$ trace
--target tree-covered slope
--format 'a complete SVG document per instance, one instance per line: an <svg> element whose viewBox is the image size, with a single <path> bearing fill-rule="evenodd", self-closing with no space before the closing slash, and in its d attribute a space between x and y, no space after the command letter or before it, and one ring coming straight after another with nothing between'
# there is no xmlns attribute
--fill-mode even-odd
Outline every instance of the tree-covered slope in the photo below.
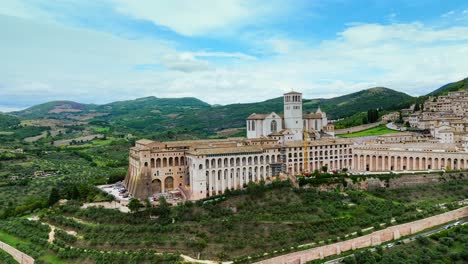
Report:
<svg viewBox="0 0 468 264"><path fill-rule="evenodd" d="M0 131L3 130L8 129L13 126L17 125L21 122L20 121L17 117L5 114L1 114L0 112Z"/></svg>
<svg viewBox="0 0 468 264"><path fill-rule="evenodd" d="M447 84L439 88L428 94L429 95L434 96L445 95L449 93L447 92L450 92L462 90L467 90L468 88L468 78L465 78L465 79L455 82Z"/></svg>
<svg viewBox="0 0 468 264"><path fill-rule="evenodd" d="M108 124L123 133L133 133L139 135L159 135L167 132L192 136L204 136L213 134L221 129L244 127L246 118L253 113L283 112L283 98L279 97L261 102L254 103L234 104L220 106L216 105L212 106L196 98L166 98L146 97L133 100L121 101L103 105L88 105L65 101L52 102L32 107L25 110L12 113L21 118L56 118L71 119L82 116L92 114L93 121L100 121ZM350 116L356 113L366 111L371 108L380 108L386 110L393 110L398 109L400 103L412 99L409 95L386 88L373 88L338 97L327 99L304 99L304 112L314 111L320 106L333 119Z"/></svg>
<svg viewBox="0 0 468 264"><path fill-rule="evenodd" d="M45 103L41 104L30 107L24 110L14 112L10 113L22 119L29 119L46 118L50 117L57 118L64 117L68 114L73 113L78 113L87 112L95 108L97 106L93 104L84 104L71 101L52 101Z"/></svg>
<svg viewBox="0 0 468 264"><path fill-rule="evenodd" d="M375 87L346 95L327 99L304 100L304 109L307 110L316 109L319 105L322 110L328 113L331 118L336 119L350 116L356 113L366 111L370 109L396 110L401 108L401 103L413 99L410 95L387 88L383 87Z"/></svg>

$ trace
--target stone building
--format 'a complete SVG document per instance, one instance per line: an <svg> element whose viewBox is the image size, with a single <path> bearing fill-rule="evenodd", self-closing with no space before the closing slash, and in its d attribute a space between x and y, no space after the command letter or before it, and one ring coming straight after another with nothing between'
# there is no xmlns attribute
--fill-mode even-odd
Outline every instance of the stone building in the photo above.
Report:
<svg viewBox="0 0 468 264"><path fill-rule="evenodd" d="M187 199L195 200L221 194L227 189L236 189L243 188L247 183L269 180L281 174L298 174L304 171L320 170L324 165L331 170L351 169L351 141L344 139L336 139L332 138L334 127L328 123L326 114L319 109L315 113L303 114L302 109L302 94L296 92L284 93L284 116L273 112L269 114L251 114L247 120L247 138L233 138L213 140L180 141L172 142L157 142L143 139L136 142L135 146L130 149L128 174L124 182L132 196L143 199L157 194L175 190L181 191ZM328 137L320 140L314 140L320 138L327 133Z"/></svg>
<svg viewBox="0 0 468 264"><path fill-rule="evenodd" d="M464 136L468 135L468 90L461 90L463 91L449 92L447 96L430 97L424 104L423 111L409 115L408 119L411 127L425 130L429 130L434 138L438 139L440 143L461 143Z"/></svg>
<svg viewBox="0 0 468 264"><path fill-rule="evenodd" d="M251 114L246 121L247 138L234 138L211 140L200 140L165 142L159 142L148 140L138 140L130 150L128 172L124 182L131 196L145 199L151 196L176 190L180 191L187 200L196 200L221 194L228 189L233 190L242 188L250 182L268 181L279 175L295 175L321 169L325 166L330 171L338 171L346 169L352 172L369 172L430 170L451 169L468 169L468 141L465 119L451 115L442 115L432 112L422 112L419 120L431 120L426 123L421 123L438 132L433 137L415 133L402 133L379 136L375 142L360 145L348 139L333 137L333 125L328 123L326 114L319 109L315 113L303 114L302 109L302 94L296 92L284 93L284 115L273 112L269 114ZM444 100L441 106L429 106L435 109L449 109ZM453 137L442 134L448 131L454 133ZM434 143L435 139L445 143Z"/></svg>
<svg viewBox="0 0 468 264"><path fill-rule="evenodd" d="M284 109L284 114L280 115L274 112L267 114L260 114L254 113L249 116L246 121L247 133L247 138L269 137L273 136L282 142L303 140L304 130L314 138L320 137L319 132L326 133L330 131L330 126L327 130L328 120L326 114L318 108L315 113L303 113L302 108L302 94L297 92L290 92L283 95Z"/></svg>
<svg viewBox="0 0 468 264"><path fill-rule="evenodd" d="M468 169L468 153L465 149L453 144L414 143L410 144L384 144L362 145L353 147L353 172L377 172L400 171L453 170Z"/></svg>

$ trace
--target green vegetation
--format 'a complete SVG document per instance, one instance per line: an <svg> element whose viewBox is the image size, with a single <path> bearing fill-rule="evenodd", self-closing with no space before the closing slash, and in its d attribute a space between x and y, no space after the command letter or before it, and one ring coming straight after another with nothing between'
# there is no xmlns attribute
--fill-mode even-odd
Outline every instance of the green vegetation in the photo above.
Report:
<svg viewBox="0 0 468 264"><path fill-rule="evenodd" d="M234 104L222 106L212 106L195 98L184 98L164 99L152 97L111 103L104 105L88 105L65 101L59 101L51 102L13 113L22 119L49 118L64 120L72 120L89 115L89 124L94 132L107 134L118 133L125 135L129 133L158 140L167 140L205 138L216 135L216 132L226 129L244 127L246 117L253 113L266 113L274 111L280 114L283 110L283 97L276 98L262 102L245 104ZM330 119L343 118L372 109L394 110L399 108L400 103L411 99L411 96L385 88L373 88L338 97L327 99L304 99L304 111L314 111L319 107L328 114ZM52 111L57 108L69 110L64 112L60 111ZM74 112L69 112L71 108Z"/></svg>
<svg viewBox="0 0 468 264"><path fill-rule="evenodd" d="M0 112L0 131L7 129L8 129L19 124L20 122L20 120L16 117L9 115L1 114Z"/></svg>
<svg viewBox="0 0 468 264"><path fill-rule="evenodd" d="M44 225L38 221L32 221L24 219L16 219L7 221L0 221L0 240L15 247L25 253L34 258L38 264L47 263L53 264L72 263L117 263L121 264L132 263L180 263L180 257L176 255L166 254L157 254L157 252L149 250L135 250L131 252L111 251L102 252L98 250L90 249L85 250L81 248L67 246L66 243L73 244L77 241L76 237L68 234L61 230L57 230L54 243L50 244L48 240L50 229L48 225Z"/></svg>
<svg viewBox="0 0 468 264"><path fill-rule="evenodd" d="M0 263L7 264L17 264L18 262L13 259L13 257L6 252L2 250L0 250Z"/></svg>
<svg viewBox="0 0 468 264"><path fill-rule="evenodd" d="M345 138L357 137L370 136L375 136L393 133L398 133L398 131L393 130L389 129L384 125L379 125L379 126L365 130L353 133L347 134L341 134L337 136Z"/></svg>
<svg viewBox="0 0 468 264"><path fill-rule="evenodd" d="M229 192L225 195L204 200L193 203L189 202L171 208L163 200L160 207L137 209L143 207L140 203L129 215L115 210L100 208L80 209L77 203L71 202L63 206L57 206L43 215L42 221L46 221L64 230L75 230L78 234L78 240L68 237L60 239L63 243L61 247L68 245L82 249L134 251L155 249L166 252L180 252L193 256L200 254L202 258L229 259L237 258L238 261L246 261L246 256L259 257L266 252L288 250L302 244L326 242L332 243L354 232L362 234L360 230L368 227L381 228L375 223L384 223L389 226L393 218L398 223L407 222L443 212L447 210L437 205L442 202L450 202L455 209L455 201L466 198L468 191L466 181L460 180L441 184L427 189L404 189L400 192L413 192L417 193L410 203L403 199L390 200L384 197L398 197L400 190L390 190L369 192L357 191L320 191L316 189L293 188L288 182L275 182L271 185L257 184L249 184L245 190ZM431 201L425 201L435 190L438 194Z"/></svg>
<svg viewBox="0 0 468 264"><path fill-rule="evenodd" d="M392 248L383 250L381 247L375 252L366 251L356 253L352 256L344 259L343 263L348 264L352 264L389 263L452 263L468 263L468 226L459 226L433 235L429 237L418 237L416 241L405 244L397 245Z"/></svg>
<svg viewBox="0 0 468 264"><path fill-rule="evenodd" d="M455 82L447 84L435 90L429 94L427 95L436 96L442 95L446 95L450 92L458 91L460 90L464 90L468 89L468 78L465 78L465 79Z"/></svg>

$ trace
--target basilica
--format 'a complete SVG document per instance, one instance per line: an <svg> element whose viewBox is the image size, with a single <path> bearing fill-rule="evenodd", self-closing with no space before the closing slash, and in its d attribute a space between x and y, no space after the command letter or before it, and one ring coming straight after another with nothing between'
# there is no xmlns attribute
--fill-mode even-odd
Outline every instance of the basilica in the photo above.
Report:
<svg viewBox="0 0 468 264"><path fill-rule="evenodd" d="M247 117L246 123L247 137L219 139L160 142L145 139L137 141L134 147L130 149L128 171L124 183L131 196L143 199L156 195L176 191L181 193L185 200L197 200L221 194L228 190L242 189L250 182L270 181L277 176L287 177L294 175L320 170L325 167L331 172L344 171L355 173L452 169L468 169L468 137L464 145L433 143L429 141L420 142L420 138L405 133L382 137L370 142L359 143L350 139L334 137L334 126L327 120L327 115L318 108L314 113L303 113L302 94L297 92L290 92L283 95L284 109L282 115L274 112L261 114L254 113Z"/></svg>
<svg viewBox="0 0 468 264"><path fill-rule="evenodd" d="M286 175L298 174L304 171L304 166L310 171L326 166L331 170L351 169L351 141L347 139L338 139L333 136L333 126L328 124L327 115L318 108L315 113L303 113L302 106L302 94L297 92L290 92L283 95L284 110L282 115L273 112L268 114L251 114L246 121L247 138L232 138L212 140L198 140L159 142L144 139L136 142L135 146L130 149L128 173L124 183L134 197L143 198L151 196L155 193L162 193L177 190L181 191L186 199L195 200L221 194L227 189L240 189L250 182L267 181L281 174Z"/></svg>

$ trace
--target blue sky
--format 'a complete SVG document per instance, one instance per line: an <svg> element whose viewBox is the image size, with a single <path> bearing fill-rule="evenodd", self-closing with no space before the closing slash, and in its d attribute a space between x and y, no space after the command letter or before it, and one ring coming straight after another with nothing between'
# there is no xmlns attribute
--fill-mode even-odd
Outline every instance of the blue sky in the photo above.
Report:
<svg viewBox="0 0 468 264"><path fill-rule="evenodd" d="M461 0L442 1L356 0L303 1L187 0L104 0L100 1L76 0L49 1L41 0L3 0L0 9L0 111L14 110L47 101L63 99L89 103L104 103L147 96L168 97L193 96L213 104L222 104L259 101L278 96L292 89L304 92L304 98L331 97L377 86L383 86L415 95L424 94L446 83L468 77L468 2Z"/></svg>

